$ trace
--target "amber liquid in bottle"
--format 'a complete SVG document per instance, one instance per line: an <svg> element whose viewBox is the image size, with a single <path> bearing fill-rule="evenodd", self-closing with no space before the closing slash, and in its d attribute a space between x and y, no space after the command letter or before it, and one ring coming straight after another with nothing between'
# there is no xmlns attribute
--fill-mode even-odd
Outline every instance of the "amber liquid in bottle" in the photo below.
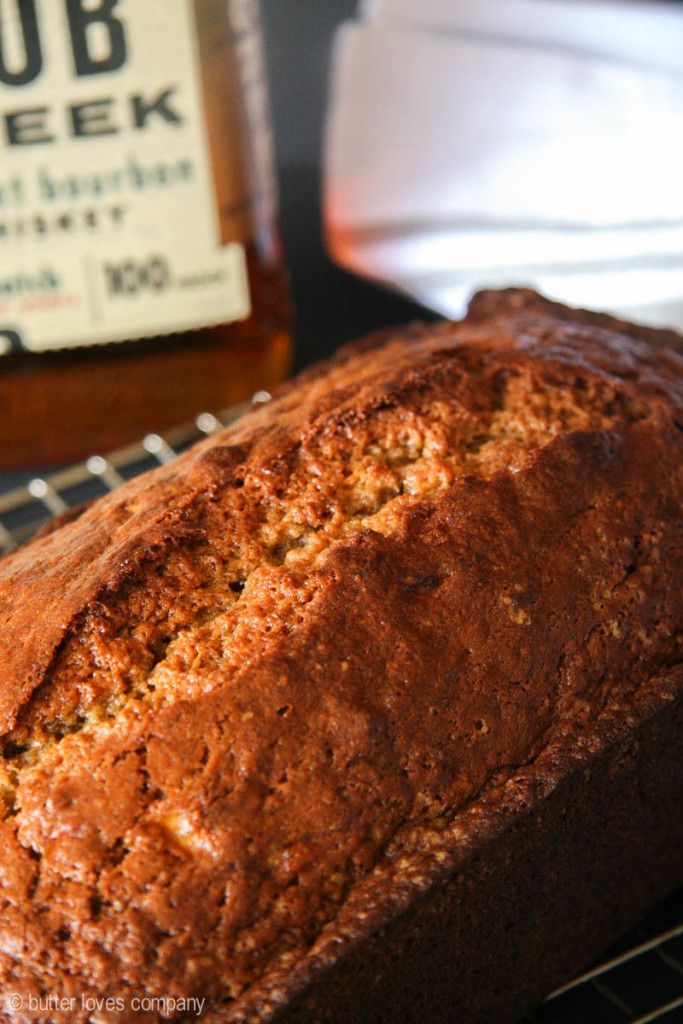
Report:
<svg viewBox="0 0 683 1024"><path fill-rule="evenodd" d="M98 452L106 452L147 433L180 424L201 410L217 411L251 396L257 390L269 390L285 377L290 365L291 347L289 302L281 270L267 267L255 252L251 255L249 279L254 310L246 321L220 325L173 336L92 348L85 353L80 349L35 355L30 353L5 356L0 364L0 464L7 468L65 462Z"/></svg>
<svg viewBox="0 0 683 1024"><path fill-rule="evenodd" d="M0 272L0 466L11 467L64 462L115 447L182 422L203 410L218 411L282 380L291 365L290 307L279 239L257 4L249 0L167 0L163 5L144 0L126 0L125 13L112 9L110 22L98 25L84 2L82 25L61 22L69 45L85 47L80 66L91 93L69 123L84 130L85 136L56 139L65 110L58 104L36 120L20 113L18 145L9 148L16 165L11 179L0 176ZM20 295L12 296L12 252L18 251L21 270L53 261L59 274L61 252L66 253L65 288L37 298L39 313L27 325L38 340L31 348L12 343L16 322L37 297L20 293L31 276L16 275ZM170 34L157 80L147 70L138 89L131 53L145 54L144 44L161 26ZM86 236L83 219L117 203L124 210L123 225L110 226L101 251ZM128 193L147 174L155 184L148 189L157 219L142 208L152 227L161 222L159 239L135 222L137 195L127 211ZM36 167L55 184L55 210L33 209L30 201ZM32 96L21 102L22 88L4 83L0 73L0 113L40 106ZM127 129L133 142L147 147L118 178L107 179L106 170L126 152ZM14 249L6 237L16 229L29 237L40 216L49 227L42 240ZM74 200L70 193L73 146L88 158L87 172L76 172L85 194ZM195 112L203 121L186 141L178 141L177 130L192 124L191 74L195 68ZM69 302L90 306L95 343L88 344L89 320L68 312ZM53 227L65 213L76 223L72 238L65 241ZM106 85L108 64L113 82L126 70L133 80L117 91ZM51 300L65 323L63 340L48 313ZM174 25L153 22L151 7L176 20ZM25 199L22 208L9 208L10 186ZM63 162L51 179L49 165L53 146ZM90 195L99 181L112 189L108 199ZM77 291L81 267L70 263L75 249L83 266L83 296ZM208 188L200 189L202 139ZM194 236L208 207L209 230ZM89 31L100 49L88 54ZM212 215L218 237L208 245ZM159 195L155 174L169 194ZM182 36L177 27L185 26L193 39ZM116 140L113 158L104 147ZM177 41L180 55L167 51ZM42 147L45 153L36 165L35 155ZM124 64L117 45L128 51ZM170 75L177 65L179 85Z"/></svg>

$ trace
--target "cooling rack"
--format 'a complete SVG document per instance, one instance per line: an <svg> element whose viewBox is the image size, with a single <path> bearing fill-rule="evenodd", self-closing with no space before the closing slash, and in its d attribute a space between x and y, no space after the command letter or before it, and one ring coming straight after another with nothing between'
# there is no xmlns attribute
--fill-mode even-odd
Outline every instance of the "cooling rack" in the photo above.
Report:
<svg viewBox="0 0 683 1024"><path fill-rule="evenodd" d="M683 888L667 901L609 951L590 969L556 991L538 1008L525 1018L524 1024L650 1024L655 1021L665 1024L683 1024ZM150 433L139 442L106 454L95 454L84 462L29 481L27 485L0 494L0 553L7 553L25 541L53 516L63 513L118 487L123 482L154 466L166 464L201 438L209 436L235 420L251 407L268 402L271 396L267 391L257 391L249 402L228 408L217 414L202 412L193 422L162 434Z"/></svg>
<svg viewBox="0 0 683 1024"><path fill-rule="evenodd" d="M554 993L536 1010L526 1018L524 1024L648 1024L655 1021L665 1024L683 1024L683 889L681 889L611 948L594 966Z"/></svg>
<svg viewBox="0 0 683 1024"><path fill-rule="evenodd" d="M217 414L205 412L199 414L194 421L161 434L150 433L140 441L106 454L94 454L84 462L70 466L52 474L31 479L27 484L0 494L0 553L7 553L25 541L54 516L75 508L117 487L125 481L155 466L167 463L200 439L211 435L237 419L250 408L269 402L271 395L266 391L257 391L250 401L227 408Z"/></svg>

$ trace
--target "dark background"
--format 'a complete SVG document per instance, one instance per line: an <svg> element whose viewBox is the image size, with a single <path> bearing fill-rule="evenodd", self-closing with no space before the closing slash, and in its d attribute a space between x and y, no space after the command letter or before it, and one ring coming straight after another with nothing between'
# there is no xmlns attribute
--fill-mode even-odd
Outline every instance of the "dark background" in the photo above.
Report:
<svg viewBox="0 0 683 1024"><path fill-rule="evenodd" d="M262 0L263 25L281 198L282 226L296 314L296 367L300 367L333 351L341 343L377 327L427 316L421 308L406 299L355 278L334 266L324 253L320 215L320 165L330 57L334 32L341 22L352 17L357 5L356 0Z"/></svg>

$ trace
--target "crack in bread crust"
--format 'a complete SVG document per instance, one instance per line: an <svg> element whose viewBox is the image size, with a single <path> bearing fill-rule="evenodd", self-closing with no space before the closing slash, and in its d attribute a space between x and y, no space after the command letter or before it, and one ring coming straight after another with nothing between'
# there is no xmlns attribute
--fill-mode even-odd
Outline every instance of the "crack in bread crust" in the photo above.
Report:
<svg viewBox="0 0 683 1024"><path fill-rule="evenodd" d="M286 591L291 580L280 566L300 577L313 569L334 543L344 543L362 529L389 533L403 510L417 500L436 496L459 479L519 471L531 455L563 430L608 428L623 419L635 423L648 413L620 389L599 386L585 391L539 382L517 370L501 370L470 406L450 408L444 395L463 380L460 369L422 396L412 417L402 409L385 409L368 422L366 410L329 423L294 454L281 494L273 495L256 473L221 495L213 510L226 519L243 518L252 534L249 544L214 544L204 529L202 539L173 552L155 570L155 593L143 578L144 599L135 580L85 612L14 729L5 738L3 753L11 771L36 764L42 753L64 737L114 718L127 699L168 699L192 670L193 656L182 649L199 641L209 652L219 644L212 636L219 626L223 641L214 661L225 670L231 661L225 634L241 646L241 625L255 603L261 605L264 589ZM295 592L293 608L280 602L274 622L283 630L292 627L286 616L307 600ZM178 609L178 591L190 598L189 611ZM262 630L259 643L269 642Z"/></svg>

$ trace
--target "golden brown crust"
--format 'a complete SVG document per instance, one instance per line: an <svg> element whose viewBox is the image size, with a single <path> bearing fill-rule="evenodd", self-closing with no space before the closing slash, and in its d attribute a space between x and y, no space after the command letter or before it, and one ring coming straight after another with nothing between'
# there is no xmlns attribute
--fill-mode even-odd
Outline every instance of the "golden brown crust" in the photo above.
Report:
<svg viewBox="0 0 683 1024"><path fill-rule="evenodd" d="M370 907L390 906L428 873L426 865L456 858L459 843L471 843L471 812L522 773L538 791L553 786L558 762L583 745L601 747L606 731L636 728L645 708L678 698L683 621L683 399L681 338L551 304L533 293L518 290L478 295L466 321L385 333L350 348L285 389L277 400L167 466L126 486L0 563L0 599L5 820L0 828L3 913L0 919L0 964L6 989L206 997L227 1021L282 998L349 918L358 923Z"/></svg>

